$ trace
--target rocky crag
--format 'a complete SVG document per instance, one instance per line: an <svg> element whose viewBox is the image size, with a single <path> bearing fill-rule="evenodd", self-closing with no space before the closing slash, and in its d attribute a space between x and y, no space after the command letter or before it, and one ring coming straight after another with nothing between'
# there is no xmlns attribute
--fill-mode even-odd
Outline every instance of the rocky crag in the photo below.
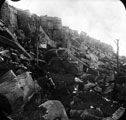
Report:
<svg viewBox="0 0 126 120"><path fill-rule="evenodd" d="M24 119L31 120L31 118L35 120L39 120L41 115L42 116L41 120L45 119L43 114L45 113L45 109L37 107L42 103L52 99L61 101L60 105L63 104L62 110L64 111L64 106L68 116L71 120L80 119L85 120L89 119L104 120L112 119L116 120L121 116L117 113L125 114L125 105L126 97L125 99L126 90L125 92L126 86L125 82L126 78L125 76L126 69L125 62L126 58L119 56L118 65L117 62L117 55L113 52L113 48L109 45L104 43L89 36L84 32L79 33L75 30L73 30L66 26L62 26L62 21L60 18L47 16L38 16L35 14L31 14L29 10L23 10L15 8L9 5L5 2L1 9L0 16L0 95L0 99L6 99L6 102L2 103L0 101L0 114L4 114L6 116L9 114L14 120L19 119ZM39 94L35 94L29 101L29 96L39 90ZM58 102L55 103L55 111L56 113L57 106ZM53 115L52 108L54 107L49 107L49 108ZM9 111L5 108L9 106ZM46 106L49 106L48 101L47 103ZM24 98L20 100L21 96ZM34 117L38 115L38 118ZM60 118L57 115L56 118ZM67 119L66 115L64 119Z"/></svg>
<svg viewBox="0 0 126 120"><path fill-rule="evenodd" d="M84 51L89 48L93 51L93 49L96 49L106 53L112 53L113 51L112 46L109 45L101 42L89 36L84 32L82 32L79 34L78 35L78 31L70 29L68 26L64 26L62 25L62 21L60 18L56 17L51 17L46 15L44 16L38 16L35 14L31 14L29 10L23 10L17 9L12 6L11 6L6 3L2 6L1 15L1 20L3 20L7 28L14 34L15 34L21 30L24 32L22 34L26 37L33 37L33 33L34 34L39 31L40 33L40 38L39 40L43 43L50 44L50 46L52 46L56 47L59 45L66 48L73 49L72 46L76 47L81 50ZM31 40L31 42L36 42L36 40ZM45 35L42 34L45 33Z"/></svg>

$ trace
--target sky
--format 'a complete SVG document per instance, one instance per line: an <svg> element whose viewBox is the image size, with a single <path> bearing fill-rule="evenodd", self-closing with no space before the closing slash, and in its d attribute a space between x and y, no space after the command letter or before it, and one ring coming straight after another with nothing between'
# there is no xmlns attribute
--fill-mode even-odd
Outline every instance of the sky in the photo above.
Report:
<svg viewBox="0 0 126 120"><path fill-rule="evenodd" d="M119 38L119 42L120 50L119 54L122 55L126 56L126 29L126 11L124 6L122 2L118 0L22 0L18 2L12 2L8 0L9 4L10 4L18 8L31 10L30 11L31 13L35 13L38 15L46 15L54 17L61 17L63 26L68 26L72 29L85 32L90 36L101 41L109 44L113 46L114 51L116 51L116 47L115 40Z"/></svg>

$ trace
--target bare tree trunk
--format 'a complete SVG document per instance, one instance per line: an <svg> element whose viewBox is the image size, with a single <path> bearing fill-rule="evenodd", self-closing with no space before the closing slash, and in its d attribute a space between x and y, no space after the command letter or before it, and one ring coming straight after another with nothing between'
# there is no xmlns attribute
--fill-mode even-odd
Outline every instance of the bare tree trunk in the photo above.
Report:
<svg viewBox="0 0 126 120"><path fill-rule="evenodd" d="M113 92L113 97L112 95L113 99L116 99L116 93L117 95L116 88L116 82L118 78L120 72L119 59L119 40L118 38L115 42L117 47L116 60L117 58L117 73L115 74L115 78Z"/></svg>
<svg viewBox="0 0 126 120"><path fill-rule="evenodd" d="M120 70L119 61L119 41L118 38L116 42L117 48L117 57L116 55L117 61L117 74L118 74Z"/></svg>

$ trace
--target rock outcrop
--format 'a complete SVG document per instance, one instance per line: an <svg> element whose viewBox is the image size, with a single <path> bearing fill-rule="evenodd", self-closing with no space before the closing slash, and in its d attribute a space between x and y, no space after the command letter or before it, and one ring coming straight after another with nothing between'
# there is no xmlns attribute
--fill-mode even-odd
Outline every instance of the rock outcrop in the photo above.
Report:
<svg viewBox="0 0 126 120"><path fill-rule="evenodd" d="M0 17L0 76L0 94L0 99L8 99L4 105L7 105L13 101L17 98L20 98L13 104L18 106L17 107L21 104L22 97L26 100L25 106L21 105L21 109L15 113L12 114L13 119L25 119L29 120L33 119L35 120L44 119L46 110L41 107L38 107L39 104L32 104L32 100L36 101L37 95L31 97L32 93L36 91L34 86L40 84L41 88L39 91L37 91L42 98L42 100L38 100L42 103L47 101L47 107L51 104L48 100L53 99L58 100L64 105L62 113L56 109L61 109L55 107L55 113L60 112L57 114L63 115L64 109L65 108L69 117L71 117L77 114L77 119L101 119L105 117L111 118L112 113L115 118L121 117L118 114L114 115L113 113L123 104L125 107L126 97L126 85L125 81L126 77L125 72L126 72L125 57L119 57L119 69L117 66L117 57L113 51L112 46L104 43L89 36L84 32L79 33L75 30L70 29L68 26L63 26L60 18L47 16L38 16L35 14L31 14L29 10L25 10L17 9L12 6L8 5L8 3L4 3L1 10ZM0 106L0 114L6 115L7 111L4 111L3 107ZM119 109L122 115L125 111L125 109L123 106L123 110ZM113 98L118 103L114 103ZM30 70L31 75L27 74ZM113 92L116 92L115 96L114 97ZM54 110L50 108L50 111ZM52 116L53 112L50 112ZM58 118L60 116L55 116ZM27 101L30 99L31 101ZM57 106L57 102L55 105Z"/></svg>
<svg viewBox="0 0 126 120"><path fill-rule="evenodd" d="M45 43L53 46L54 47L58 46L59 45L66 48L72 49L71 46L74 46L78 48L83 51L90 47L91 50L97 49L97 51L100 50L107 53L112 53L113 51L111 46L107 44L101 42L87 35L86 33L82 32L79 35L78 32L75 30L73 30L66 26L63 26L62 23L61 19L57 17L51 17L46 15L44 16L38 16L35 14L31 14L29 10L25 10L17 9L12 6L9 5L5 2L1 10L1 18L4 22L7 28L13 33L15 33L18 29L23 30L26 37L31 37L31 41L36 35L36 32L41 32L40 42L41 41L47 41L43 43ZM34 40L35 44L36 42L38 40ZM34 36L32 35L34 34Z"/></svg>

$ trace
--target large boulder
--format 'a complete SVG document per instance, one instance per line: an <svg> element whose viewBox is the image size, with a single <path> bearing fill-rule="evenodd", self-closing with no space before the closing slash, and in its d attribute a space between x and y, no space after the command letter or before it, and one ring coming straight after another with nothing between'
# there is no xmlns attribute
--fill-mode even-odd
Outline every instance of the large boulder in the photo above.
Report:
<svg viewBox="0 0 126 120"><path fill-rule="evenodd" d="M17 12L16 8L13 7L7 4L9 3L5 2L4 3L2 7L1 6L0 18L3 22L4 21L5 26L13 33L14 33L14 32L18 27L17 16Z"/></svg>
<svg viewBox="0 0 126 120"><path fill-rule="evenodd" d="M18 112L16 116L18 116L13 118L16 118L13 120L16 120L17 117L18 118L25 120L32 120L30 119L35 120L56 120L54 119L68 120L68 117L66 113L65 109L63 105L60 101L56 100L50 100L43 103L38 106L36 103L36 102L38 98L37 99L36 95L32 97L30 101L28 101L24 107L24 109L21 113L21 114L20 116Z"/></svg>
<svg viewBox="0 0 126 120"><path fill-rule="evenodd" d="M57 42L50 39L50 38L43 29L41 25L39 28L39 39L40 47L42 44L46 44L46 47L48 45L54 48L56 47L57 43Z"/></svg>
<svg viewBox="0 0 126 120"><path fill-rule="evenodd" d="M40 16L41 23L42 27L52 30L55 29L56 30L60 30L62 26L61 19L56 17L50 17L46 15L47 16Z"/></svg>
<svg viewBox="0 0 126 120"><path fill-rule="evenodd" d="M41 103L41 96L39 92L35 92L37 93L34 93L32 97L31 97L29 101L28 101L24 104L23 105L21 108L14 112L13 113L12 115L11 115L14 120L20 119L23 120L21 119L26 120L45 120L45 117L43 117L47 115L47 109L43 107L38 107ZM20 103L19 99L15 104L19 104Z"/></svg>
<svg viewBox="0 0 126 120"><path fill-rule="evenodd" d="M9 71L4 75L1 77L0 90L0 94L1 94L7 97L9 101L13 108L15 102L18 98L22 97L24 102L29 100L30 96L35 92L38 90L39 86L38 87L37 82L33 81L33 80L30 74L28 73L30 72L26 72L21 74L17 76L16 76L12 70Z"/></svg>
<svg viewBox="0 0 126 120"><path fill-rule="evenodd" d="M29 11L30 10L17 10L17 17L18 21L19 29L22 29L24 31L25 35L31 34L30 33L30 28L29 23L31 15Z"/></svg>
<svg viewBox="0 0 126 120"><path fill-rule="evenodd" d="M59 30L54 30L53 33L53 38L56 42L57 41L61 39L61 31Z"/></svg>
<svg viewBox="0 0 126 120"><path fill-rule="evenodd" d="M47 17L45 16L40 16L40 23L43 28L46 28L47 26Z"/></svg>
<svg viewBox="0 0 126 120"><path fill-rule="evenodd" d="M51 71L59 73L65 73L72 74L76 76L79 76L83 74L83 63L78 60L79 59L75 57L69 50L64 48L59 48L61 49L56 49L48 51L47 54L50 55L46 57L47 61L49 61L50 69ZM55 56L55 57L52 56L56 55ZM48 57L51 56L53 57Z"/></svg>
<svg viewBox="0 0 126 120"><path fill-rule="evenodd" d="M56 100L50 100L45 102L39 106L40 108L43 107L47 109L48 113L46 117L47 120L54 120L58 118L59 119L64 120L68 120L68 117L66 113L65 109L63 105L60 101Z"/></svg>
<svg viewBox="0 0 126 120"><path fill-rule="evenodd" d="M59 49L57 53L58 55L58 56L62 62L62 64L63 64L66 71L67 72L73 74L77 76L79 76L83 74L83 64L77 59L79 58L77 58L67 49Z"/></svg>

